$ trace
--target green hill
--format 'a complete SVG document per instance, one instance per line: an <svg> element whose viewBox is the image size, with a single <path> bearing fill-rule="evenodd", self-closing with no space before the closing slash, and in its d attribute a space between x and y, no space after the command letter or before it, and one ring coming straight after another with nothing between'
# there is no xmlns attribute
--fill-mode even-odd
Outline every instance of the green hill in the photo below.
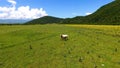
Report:
<svg viewBox="0 0 120 68"><path fill-rule="evenodd" d="M120 1L116 0L118 1L114 1L108 4L103 6L94 13L88 16L86 16L84 21L88 23L94 24L92 23L97 24L120 24L120 6L119 8L120 4Z"/></svg>
<svg viewBox="0 0 120 68"><path fill-rule="evenodd" d="M56 23L71 24L92 24L107 25L120 25L120 6L119 8L120 4L120 1L119 0L115 0L117 1L114 1L110 3L103 6L95 12L93 14L86 16L79 16L72 18L68 18L64 19L55 17L47 16L37 19L31 21L26 23L27 24L41 24L52 23Z"/></svg>
<svg viewBox="0 0 120 68"><path fill-rule="evenodd" d="M104 25L120 25L120 11L119 13L120 9L120 6L119 8L120 4L120 1L116 0L117 1L114 1L110 3L103 6L95 12L93 14L86 16L82 17L78 16L74 18L72 18L68 20L63 22L63 23L67 23L70 22L68 23L82 24L97 24L101 25L99 24Z"/></svg>
<svg viewBox="0 0 120 68"><path fill-rule="evenodd" d="M37 19L35 19L26 23L24 24L44 24L49 23L50 24L55 23L59 23L64 19L55 17L49 16L45 16Z"/></svg>

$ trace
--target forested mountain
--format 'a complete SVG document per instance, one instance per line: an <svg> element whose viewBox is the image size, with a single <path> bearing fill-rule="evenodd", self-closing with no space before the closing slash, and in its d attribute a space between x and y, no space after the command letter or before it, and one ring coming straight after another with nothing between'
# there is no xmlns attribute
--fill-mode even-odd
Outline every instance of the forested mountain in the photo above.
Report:
<svg viewBox="0 0 120 68"><path fill-rule="evenodd" d="M103 6L94 13L88 16L86 16L84 22L94 24L120 24L120 0L115 0L117 1L114 1L108 4Z"/></svg>
<svg viewBox="0 0 120 68"><path fill-rule="evenodd" d="M77 16L73 18L68 18L64 19L55 17L47 16L37 19L31 21L26 23L27 24L42 24L51 23L55 23L70 24L94 24L109 25L120 25L120 0L116 0L112 2L103 6L95 12L93 14L86 16Z"/></svg>
<svg viewBox="0 0 120 68"><path fill-rule="evenodd" d="M24 24L43 24L50 23L48 24L56 23L60 23L64 20L61 18L60 18L49 16L45 16L37 19L35 19L26 23Z"/></svg>

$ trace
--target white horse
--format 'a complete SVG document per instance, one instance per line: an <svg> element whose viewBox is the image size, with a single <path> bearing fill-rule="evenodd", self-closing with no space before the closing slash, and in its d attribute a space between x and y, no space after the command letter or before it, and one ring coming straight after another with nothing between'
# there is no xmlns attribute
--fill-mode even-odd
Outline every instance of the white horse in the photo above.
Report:
<svg viewBox="0 0 120 68"><path fill-rule="evenodd" d="M66 34L61 34L61 39L64 40L68 40L68 35Z"/></svg>

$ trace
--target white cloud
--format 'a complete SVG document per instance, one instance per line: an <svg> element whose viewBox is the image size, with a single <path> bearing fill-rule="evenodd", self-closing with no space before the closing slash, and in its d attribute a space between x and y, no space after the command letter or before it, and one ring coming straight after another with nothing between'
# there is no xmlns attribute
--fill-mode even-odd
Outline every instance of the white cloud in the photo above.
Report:
<svg viewBox="0 0 120 68"><path fill-rule="evenodd" d="M16 4L16 1L12 0L7 0L8 2L12 4L13 8Z"/></svg>
<svg viewBox="0 0 120 68"><path fill-rule="evenodd" d="M12 7L0 7L0 19L35 19L40 17L47 16L48 15L45 10L42 9L44 8L37 9L39 8L30 8L30 6L21 6L17 8L15 7L16 3L14 0L8 0L8 3L9 1L12 5Z"/></svg>
<svg viewBox="0 0 120 68"><path fill-rule="evenodd" d="M84 15L89 15L93 13L88 12Z"/></svg>
<svg viewBox="0 0 120 68"><path fill-rule="evenodd" d="M0 13L0 17L3 17L7 16L7 13L2 13L1 15Z"/></svg>

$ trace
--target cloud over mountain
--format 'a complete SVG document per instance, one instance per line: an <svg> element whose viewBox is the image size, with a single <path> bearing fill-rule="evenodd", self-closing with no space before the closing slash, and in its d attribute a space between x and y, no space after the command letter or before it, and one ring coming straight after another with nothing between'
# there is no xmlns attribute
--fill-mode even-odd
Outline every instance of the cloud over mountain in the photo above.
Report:
<svg viewBox="0 0 120 68"><path fill-rule="evenodd" d="M89 15L93 13L88 12L84 15Z"/></svg>

